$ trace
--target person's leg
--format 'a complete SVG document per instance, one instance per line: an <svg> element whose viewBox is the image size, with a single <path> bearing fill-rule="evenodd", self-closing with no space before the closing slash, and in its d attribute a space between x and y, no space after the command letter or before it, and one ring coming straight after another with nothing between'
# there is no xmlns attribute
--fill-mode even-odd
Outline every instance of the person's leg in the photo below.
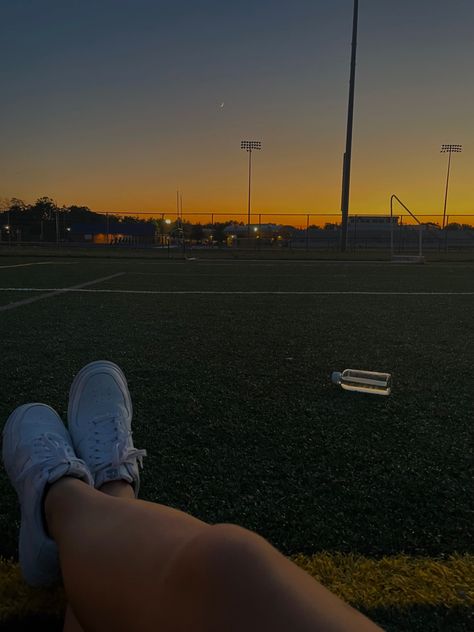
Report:
<svg viewBox="0 0 474 632"><path fill-rule="evenodd" d="M241 528L229 525L211 526L177 510L143 501L108 496L75 479L62 478L51 486L45 499L45 513L50 534L58 544L62 571L68 598L84 630L150 630L207 632L269 630L275 631L374 631L380 629L337 598L274 549L262 538Z"/></svg>
<svg viewBox="0 0 474 632"><path fill-rule="evenodd" d="M66 609L63 628L63 632L84 632L83 628L79 623L69 603Z"/></svg>
<svg viewBox="0 0 474 632"><path fill-rule="evenodd" d="M100 491L111 496L131 499L135 498L133 487L125 481L121 480L117 481L112 481L105 484L100 488ZM85 632L79 623L70 604L68 604L66 609L63 630L63 632Z"/></svg>

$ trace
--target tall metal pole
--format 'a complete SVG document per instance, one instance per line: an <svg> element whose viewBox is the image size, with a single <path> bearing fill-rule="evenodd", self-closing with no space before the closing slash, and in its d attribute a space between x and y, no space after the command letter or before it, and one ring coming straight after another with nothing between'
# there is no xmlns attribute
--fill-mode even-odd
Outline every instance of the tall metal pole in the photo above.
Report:
<svg viewBox="0 0 474 632"><path fill-rule="evenodd" d="M448 166L447 171L446 186L445 190L444 207L443 214L442 229L444 229L446 224L446 214L447 208L448 192L449 182L450 170L451 156L452 152L448 150Z"/></svg>
<svg viewBox="0 0 474 632"><path fill-rule="evenodd" d="M448 198L448 193L450 173L451 157L451 153L462 153L462 145L458 144L443 144L441 147L441 153L448 153L448 163L445 192L443 216L442 229L445 229L446 223L447 202Z"/></svg>
<svg viewBox="0 0 474 632"><path fill-rule="evenodd" d="M252 150L251 147L248 151L249 159L248 182L248 217L247 226L248 238L250 238L251 234L250 221L251 223L251 164Z"/></svg>
<svg viewBox="0 0 474 632"><path fill-rule="evenodd" d="M56 231L56 244L59 244L60 239L59 232L59 221L58 210L56 209L55 217Z"/></svg>
<svg viewBox="0 0 474 632"><path fill-rule="evenodd" d="M346 142L346 148L343 161L343 170L342 193L341 207L342 217L341 248L342 253L346 250L347 244L348 219L350 191L350 181L352 148L353 120L355 85L356 59L358 24L358 0L354 0L352 43L349 95Z"/></svg>
<svg viewBox="0 0 474 632"><path fill-rule="evenodd" d="M248 174L248 206L247 229L248 236L250 239L251 206L251 186L252 164L252 151L256 149L257 150L261 150L262 145L261 141L254 141L242 140L241 143L241 149L245 150L249 153Z"/></svg>
<svg viewBox="0 0 474 632"><path fill-rule="evenodd" d="M185 241L184 229L183 212L183 203L182 196L180 193L180 209L181 227L182 247L184 253L186 248Z"/></svg>

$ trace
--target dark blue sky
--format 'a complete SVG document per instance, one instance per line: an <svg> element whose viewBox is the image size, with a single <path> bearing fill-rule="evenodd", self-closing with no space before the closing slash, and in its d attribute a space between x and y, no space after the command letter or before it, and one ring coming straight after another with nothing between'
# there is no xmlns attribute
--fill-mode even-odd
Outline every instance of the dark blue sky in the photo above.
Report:
<svg viewBox="0 0 474 632"><path fill-rule="evenodd" d="M240 138L259 138L265 145L256 165L255 203L263 210L338 210L340 197L340 166L344 142L353 0L222 1L98 0L16 0L0 4L1 105L0 197L52 195L61 203L77 202L104 209L151 210L172 207L177 184L191 208L240 209L245 200L245 158L239 151ZM425 211L440 206L445 164L438 151L441 142L464 143L464 152L457 160L452 199L458 211L474 210L470 180L473 164L472 147L474 1L470 0L361 0L354 152L352 206L361 211L384 211L388 194L399 192Z"/></svg>

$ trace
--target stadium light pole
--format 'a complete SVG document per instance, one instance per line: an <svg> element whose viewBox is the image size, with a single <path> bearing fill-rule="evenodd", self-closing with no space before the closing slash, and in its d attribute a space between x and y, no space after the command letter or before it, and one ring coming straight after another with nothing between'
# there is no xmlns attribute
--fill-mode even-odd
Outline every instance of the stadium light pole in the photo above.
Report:
<svg viewBox="0 0 474 632"><path fill-rule="evenodd" d="M261 150L262 141L241 141L241 149L246 150L249 156L248 169L248 216L247 229L248 237L250 237L251 208L251 173L252 163L251 159L253 150Z"/></svg>
<svg viewBox="0 0 474 632"><path fill-rule="evenodd" d="M342 185L341 208L342 219L341 232L341 251L345 252L347 245L348 219L349 209L350 187L350 179L352 148L353 122L354 101L355 89L356 54L357 50L358 16L359 3L358 0L354 0L352 42L351 63L349 93L348 111L346 141L346 147L343 160L343 172Z"/></svg>
<svg viewBox="0 0 474 632"><path fill-rule="evenodd" d="M441 153L448 153L448 162L445 193L442 229L445 228L447 207L448 193L451 159L451 153L462 153L462 145L458 144L443 144L441 147Z"/></svg>

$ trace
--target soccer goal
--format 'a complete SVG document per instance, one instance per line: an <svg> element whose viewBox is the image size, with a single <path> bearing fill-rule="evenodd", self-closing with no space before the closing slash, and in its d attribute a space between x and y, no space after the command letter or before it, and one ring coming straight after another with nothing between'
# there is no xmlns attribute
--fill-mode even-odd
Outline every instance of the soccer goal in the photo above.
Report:
<svg viewBox="0 0 474 632"><path fill-rule="evenodd" d="M399 197L393 194L390 199L390 253L391 261L395 263L425 263L425 259L423 255L423 232L425 227L419 220L413 212L401 201ZM395 201L404 208L410 216L414 219L417 224L418 238L418 252L415 254L408 253L400 254L395 254L394 249L394 224L393 207Z"/></svg>

